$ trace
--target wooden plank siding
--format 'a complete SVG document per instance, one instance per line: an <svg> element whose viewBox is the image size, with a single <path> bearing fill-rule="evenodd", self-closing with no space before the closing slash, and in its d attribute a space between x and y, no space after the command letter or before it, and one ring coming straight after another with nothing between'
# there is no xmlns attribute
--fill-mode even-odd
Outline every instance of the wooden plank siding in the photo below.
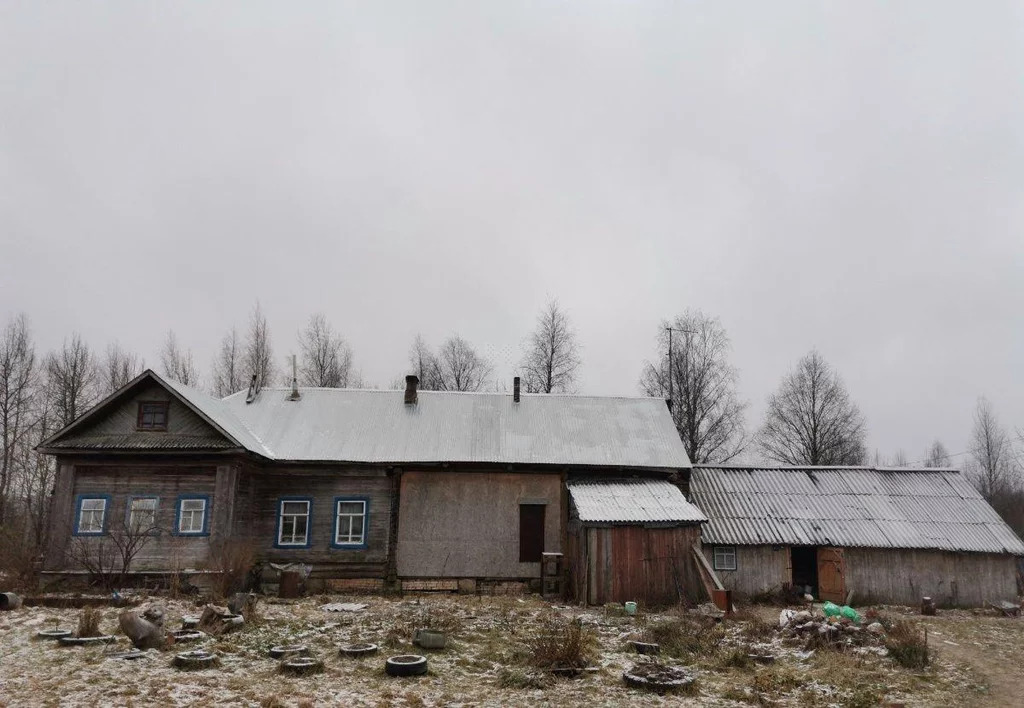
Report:
<svg viewBox="0 0 1024 708"><path fill-rule="evenodd" d="M270 467L247 466L241 471L236 499L235 534L252 538L258 547L258 560L277 563L300 562L312 566L312 577L349 578L381 578L385 576L391 523L391 481L384 467L339 465L335 466L301 467L278 466ZM335 497L363 498L368 501L368 519L365 549L332 548L335 518ZM277 540L279 503L282 497L311 498L310 547L274 548Z"/></svg>
<svg viewBox="0 0 1024 708"><path fill-rule="evenodd" d="M109 538L72 536L78 510L75 501L79 495L110 495L106 513L107 529L123 528L128 522L129 500L133 497L157 497L156 524L159 531L147 540L132 563L132 571L152 570L197 569L207 561L212 536L178 536L173 534L178 495L206 495L210 497L207 513L211 520L222 500L215 495L216 466L207 464L135 464L122 465L75 465L71 487L71 503L69 509L62 503L62 531L65 549L59 565L64 568L79 568L74 559L83 549L94 549L101 543L110 544Z"/></svg>
<svg viewBox="0 0 1024 708"><path fill-rule="evenodd" d="M614 602L637 601L646 605L670 605L682 602L694 602L699 596L699 581L691 554L692 546L700 540L700 527L695 525L665 528L625 525L610 527L582 527L572 546L576 570L571 581L577 595L585 596L592 605Z"/></svg>
<svg viewBox="0 0 1024 708"><path fill-rule="evenodd" d="M736 546L736 571L714 569L725 588L731 590L739 599L760 593L782 589L782 585L791 583L790 555L788 546ZM702 548L704 555L713 566L713 545L705 544Z"/></svg>

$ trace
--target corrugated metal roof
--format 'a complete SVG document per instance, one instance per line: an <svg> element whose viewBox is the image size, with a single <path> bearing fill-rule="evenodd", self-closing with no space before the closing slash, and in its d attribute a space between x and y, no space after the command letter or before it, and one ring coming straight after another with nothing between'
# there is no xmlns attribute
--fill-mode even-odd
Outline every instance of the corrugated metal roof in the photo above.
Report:
<svg viewBox="0 0 1024 708"><path fill-rule="evenodd" d="M1010 553L1024 556L1024 543L958 471L949 469L869 468L778 468L697 466L692 469L691 490L694 502L710 518L702 533L704 542L733 545L824 545Z"/></svg>
<svg viewBox="0 0 1024 708"><path fill-rule="evenodd" d="M657 522L703 522L708 520L699 509L687 501L677 486L665 480L579 480L566 483L581 522L628 523Z"/></svg>
<svg viewBox="0 0 1024 708"><path fill-rule="evenodd" d="M417 405L404 405L404 391L302 388L300 401L288 401L289 388L266 388L248 405L242 392L217 401L201 394L190 400L241 441L236 429L241 426L249 436L244 443L259 454L279 460L396 463L427 462L466 462L689 469L690 463L662 399L523 394L518 405L509 394L420 391Z"/></svg>

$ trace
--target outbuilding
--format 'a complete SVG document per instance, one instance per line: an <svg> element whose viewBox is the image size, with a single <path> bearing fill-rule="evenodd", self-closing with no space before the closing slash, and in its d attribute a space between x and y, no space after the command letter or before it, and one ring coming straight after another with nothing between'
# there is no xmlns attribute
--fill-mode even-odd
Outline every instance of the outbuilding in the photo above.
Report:
<svg viewBox="0 0 1024 708"><path fill-rule="evenodd" d="M1017 559L1024 554L1024 544L958 470L930 468L694 466L690 485L695 503L708 517L702 540L704 553L725 586L748 597L793 587L832 602L918 604L924 595L948 606L977 606L1017 597Z"/></svg>

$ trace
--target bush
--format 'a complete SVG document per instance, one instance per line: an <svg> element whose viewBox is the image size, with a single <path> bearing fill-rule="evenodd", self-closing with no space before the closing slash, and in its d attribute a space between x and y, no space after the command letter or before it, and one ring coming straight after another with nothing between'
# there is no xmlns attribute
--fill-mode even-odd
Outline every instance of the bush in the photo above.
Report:
<svg viewBox="0 0 1024 708"><path fill-rule="evenodd" d="M207 568L220 574L213 588L219 598L226 598L236 592L244 590L248 576L255 563L257 552L257 546L252 540L238 537L231 537L211 547Z"/></svg>
<svg viewBox="0 0 1024 708"><path fill-rule="evenodd" d="M526 640L529 652L529 660L532 665L540 669L563 668L584 668L594 659L597 647L597 638L593 631L583 627L582 622L578 619L565 621L553 618L547 623L548 629L534 635Z"/></svg>
<svg viewBox="0 0 1024 708"><path fill-rule="evenodd" d="M926 636L921 633L913 623L897 620L890 625L886 638L885 644L890 656L901 666L912 669L923 669L928 666L930 657L927 645Z"/></svg>
<svg viewBox="0 0 1024 708"><path fill-rule="evenodd" d="M99 609L94 607L85 607L80 614L77 630L77 636L82 638L102 636L99 629L100 622L102 615Z"/></svg>
<svg viewBox="0 0 1024 708"><path fill-rule="evenodd" d="M716 623L713 618L696 614L688 614L661 621L648 623L643 633L645 641L659 644L662 653L680 659L687 659L697 655L711 655L716 653L724 636L724 632L720 624Z"/></svg>

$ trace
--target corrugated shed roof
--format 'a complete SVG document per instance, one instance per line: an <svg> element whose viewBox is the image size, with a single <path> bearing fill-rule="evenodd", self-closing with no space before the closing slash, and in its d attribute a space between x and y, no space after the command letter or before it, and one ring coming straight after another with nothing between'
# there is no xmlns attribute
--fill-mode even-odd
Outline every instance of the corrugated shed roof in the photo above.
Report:
<svg viewBox="0 0 1024 708"><path fill-rule="evenodd" d="M289 388L266 388L248 405L242 392L220 400L196 400L196 404L231 432L234 420L266 451L260 453L279 460L396 463L427 462L466 462L689 469L690 463L662 399L523 394L518 405L509 394L419 391L417 405L404 405L404 391L302 388L300 401L288 401Z"/></svg>
<svg viewBox="0 0 1024 708"><path fill-rule="evenodd" d="M692 469L691 491L695 504L710 518L702 533L704 542L733 545L823 545L1010 553L1024 556L1024 544L959 472L951 469L867 468L778 468L697 466Z"/></svg>
<svg viewBox="0 0 1024 708"><path fill-rule="evenodd" d="M581 522L627 523L662 522L703 522L708 520L699 509L687 501L677 486L665 480L579 480L567 482L567 486Z"/></svg>

